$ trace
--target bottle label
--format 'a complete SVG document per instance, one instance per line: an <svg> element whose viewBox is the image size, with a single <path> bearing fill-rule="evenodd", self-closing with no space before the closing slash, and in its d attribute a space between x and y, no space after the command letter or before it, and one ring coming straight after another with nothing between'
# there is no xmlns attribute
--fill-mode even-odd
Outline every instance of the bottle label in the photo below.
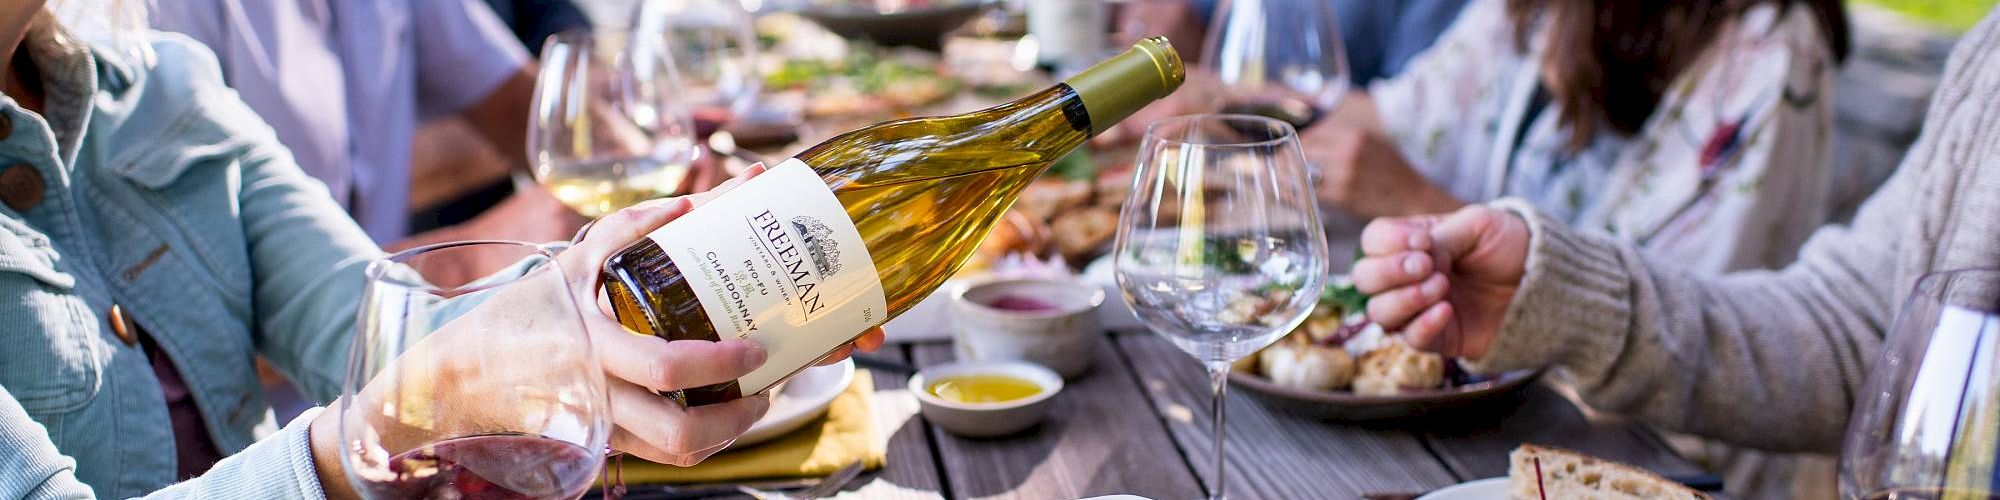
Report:
<svg viewBox="0 0 2000 500"><path fill-rule="evenodd" d="M721 337L733 336L755 341L768 351L766 364L737 381L747 394L765 391L862 332L883 322L887 311L885 294L872 258L851 218L821 178L805 162L791 158L648 235L677 265Z"/></svg>

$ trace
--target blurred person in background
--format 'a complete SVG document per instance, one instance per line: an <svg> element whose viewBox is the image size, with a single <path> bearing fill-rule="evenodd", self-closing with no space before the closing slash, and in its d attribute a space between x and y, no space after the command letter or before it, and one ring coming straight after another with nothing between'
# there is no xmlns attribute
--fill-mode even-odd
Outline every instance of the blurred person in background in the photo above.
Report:
<svg viewBox="0 0 2000 500"><path fill-rule="evenodd" d="M280 429L264 404L252 359L260 354L323 401L340 392L368 263L384 255L319 182L304 174L272 130L229 88L210 51L180 35L123 28L85 42L35 0L0 1L0 165L0 298L0 342L9 347L0 353L0 498L185 497L216 498L351 498L340 464L336 410L311 410ZM630 335L601 308L583 315L616 404L611 447L653 460L685 465L701 461L746 429L769 407L763 396L686 410L650 392L722 382L743 375L764 360L762 348L748 341L691 342ZM588 235L556 257L580 303L595 303L595 278L607 257L699 203L699 196L640 205L604 218ZM76 25L116 25L143 2L67 0L59 4ZM543 365L533 353L523 353L519 370L575 368ZM879 345L879 330L863 344Z"/></svg>
<svg viewBox="0 0 2000 500"><path fill-rule="evenodd" d="M1849 224L1818 227L1794 263L1781 269L1703 276L1634 242L1564 222L1525 200L1509 199L1444 215L1385 218L1372 223L1361 238L1367 254L1352 273L1359 289L1372 295L1367 315L1387 328L1400 329L1414 346L1465 359L1469 368L1484 373L1549 366L1565 369L1584 401L1597 410L1632 416L1658 426L1762 449L1833 453L1841 446L1854 405L1873 390L1865 385L1872 370L1893 369L1882 356L1899 306L1927 273L2000 266L2000 116L2000 14L1991 13L1954 48L1914 147ZM1987 473L1991 456L1973 453L1967 470ZM1990 452L1991 442L1967 447Z"/></svg>
<svg viewBox="0 0 2000 500"><path fill-rule="evenodd" d="M1425 50L1450 26L1468 0L1325 0L1334 7L1352 83L1356 87L1399 74L1411 58ZM1221 0L1132 0L1119 13L1120 43L1128 46L1143 37L1156 34L1168 36L1178 51L1192 63L1199 57L1209 23Z"/></svg>
<svg viewBox="0 0 2000 500"><path fill-rule="evenodd" d="M420 125L445 118L457 119L515 169L527 168L525 137L534 83L534 65L516 34L481 0L180 0L157 3L151 20L154 28L186 34L212 49L219 57L227 83L272 126L308 173L325 183L334 197L376 241L393 249L446 240L497 239L548 241L569 237L584 221L540 190L521 190L468 222L418 235L410 235L413 143ZM437 181L462 182L482 178L477 172L444 172L427 178ZM459 143L439 155L468 155L482 151ZM477 160L445 159L447 165L478 165Z"/></svg>

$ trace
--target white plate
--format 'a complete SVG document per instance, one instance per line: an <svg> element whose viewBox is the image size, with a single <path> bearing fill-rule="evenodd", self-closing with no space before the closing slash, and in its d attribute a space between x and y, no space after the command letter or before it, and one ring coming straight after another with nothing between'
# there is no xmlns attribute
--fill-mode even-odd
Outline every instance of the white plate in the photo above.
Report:
<svg viewBox="0 0 2000 500"><path fill-rule="evenodd" d="M1471 481L1436 490L1420 497L1416 500L1503 500L1508 498L1509 492L1509 479L1505 477L1498 477Z"/></svg>
<svg viewBox="0 0 2000 500"><path fill-rule="evenodd" d="M826 413L832 401L850 385L856 373L855 365L851 359L833 365L814 367L804 371L783 385L773 397L768 413L732 444L730 448L740 448L761 443L791 432L813 422Z"/></svg>

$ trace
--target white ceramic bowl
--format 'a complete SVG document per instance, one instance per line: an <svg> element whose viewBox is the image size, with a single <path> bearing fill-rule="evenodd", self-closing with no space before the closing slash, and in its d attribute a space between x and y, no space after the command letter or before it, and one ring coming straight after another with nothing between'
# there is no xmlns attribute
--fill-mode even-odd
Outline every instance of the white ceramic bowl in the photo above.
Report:
<svg viewBox="0 0 2000 500"><path fill-rule="evenodd" d="M1013 278L963 283L954 290L952 307L954 348L957 359L971 361L1002 360L1024 360L1051 368L1066 378L1075 378L1089 368L1097 342L1103 331L1096 311L1105 299L1106 293L1099 287L1071 279ZM1050 307L1042 310L1012 310L995 307L993 303L1008 298L1031 300Z"/></svg>
<svg viewBox="0 0 2000 500"><path fill-rule="evenodd" d="M1037 364L1021 361L976 361L947 363L922 369L910 379L908 389L920 401L920 412L926 420L954 434L970 437L992 437L1010 434L1029 428L1042 420L1052 399L1064 386L1062 378L1052 370ZM946 400L931 393L928 388L931 381L952 377L985 374L1009 375L1029 381L1041 387L1041 392L1020 400L992 403L962 403Z"/></svg>

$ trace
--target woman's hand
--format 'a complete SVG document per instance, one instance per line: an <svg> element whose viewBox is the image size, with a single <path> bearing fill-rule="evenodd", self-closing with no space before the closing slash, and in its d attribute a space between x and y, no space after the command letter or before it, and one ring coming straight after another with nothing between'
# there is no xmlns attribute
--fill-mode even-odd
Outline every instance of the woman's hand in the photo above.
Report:
<svg viewBox="0 0 2000 500"><path fill-rule="evenodd" d="M612 447L652 461L684 466L698 463L731 443L768 410L769 397L761 395L708 406L682 408L654 394L733 381L762 365L767 357L763 347L742 338L718 341L669 341L655 337L632 334L611 317L607 303L601 299L599 278L603 262L626 246L699 205L765 170L760 164L709 192L643 203L605 217L594 223L583 238L557 258L573 281L571 288L580 303L599 304L599 313L584 315L601 363L608 377L613 422L618 426L611 440ZM872 350L883 343L879 328L855 341L864 350ZM852 347L844 347L832 360L844 359Z"/></svg>
<svg viewBox="0 0 2000 500"><path fill-rule="evenodd" d="M1335 120L1325 120L1302 132L1301 142L1308 160L1316 164L1321 175L1317 187L1321 199L1360 217L1368 218L1443 213L1458 209L1465 204L1415 170L1388 139L1374 132Z"/></svg>
<svg viewBox="0 0 2000 500"><path fill-rule="evenodd" d="M1481 359L1491 346L1524 275L1531 233L1525 220L1505 210L1476 205L1445 215L1377 219L1364 230L1361 243L1365 257L1355 265L1351 276L1359 290L1372 296L1367 305L1368 318L1392 331L1401 330L1413 347L1458 357Z"/></svg>

